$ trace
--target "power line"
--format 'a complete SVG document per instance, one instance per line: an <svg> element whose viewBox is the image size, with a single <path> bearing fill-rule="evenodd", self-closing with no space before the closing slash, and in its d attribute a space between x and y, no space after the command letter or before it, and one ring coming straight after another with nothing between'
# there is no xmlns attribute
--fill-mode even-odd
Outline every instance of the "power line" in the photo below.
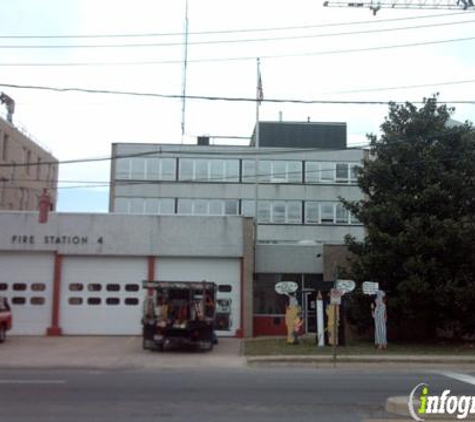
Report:
<svg viewBox="0 0 475 422"><path fill-rule="evenodd" d="M391 100L383 101L329 100L312 100L290 99L278 99L266 98L262 100L257 100L256 98L240 97L207 96L195 95L186 95L150 93L144 92L128 91L114 90L92 89L72 87L67 87L63 88L46 86L32 85L25 85L0 83L0 86L5 87L19 89L31 89L58 92L76 92L92 94L121 95L131 96L150 97L182 100L184 98L191 100L222 101L235 102L249 102L254 103L258 101L269 103L315 104L340 105L389 105L390 103L399 104L404 104L408 101L399 101ZM460 104L475 104L475 100L455 100L451 101L445 101L445 103ZM412 101L413 104L423 104L425 101Z"/></svg>
<svg viewBox="0 0 475 422"><path fill-rule="evenodd" d="M331 37L360 35L387 32L392 32L408 30L416 30L433 27L448 26L470 23L473 24L473 20L464 20L466 21L445 22L414 26L410 26L390 28L373 29L347 32L343 32L324 34L309 34L278 37L256 38L234 39L195 41L189 41L187 45L205 45L222 44L245 43L254 43L267 42L286 41L302 39L322 38ZM0 49L75 49L108 48L133 48L156 47L161 47L182 46L186 44L182 41L161 43L139 43L117 44L67 44L17 45L4 45L0 44Z"/></svg>
<svg viewBox="0 0 475 422"><path fill-rule="evenodd" d="M475 41L475 37L467 37L465 38L459 38L429 41L414 43L367 47L352 49L345 49L320 51L297 53L275 54L259 54L259 58L268 60L272 59L308 57L324 55L351 54L363 52L379 51L389 49L408 48L450 43L455 42ZM154 60L146 61L116 62L85 62L51 63L33 63L9 62L0 63L0 66L17 67L60 67L89 66L132 66L153 65L176 64L181 64L183 60ZM188 63L205 63L222 62L255 61L255 55L249 56L214 58L188 59Z"/></svg>
<svg viewBox="0 0 475 422"><path fill-rule="evenodd" d="M397 18L377 20L356 21L322 24L279 27L232 29L209 31L201 31L189 32L189 35L213 35L239 33L268 32L298 30L344 26L372 24L377 24L389 22L403 21L436 18L458 15L465 15L471 11L458 12L439 14L435 14L420 16L411 16L403 18ZM133 38L156 37L183 36L184 32L170 32L168 33L147 33L117 34L88 34L80 35L76 34L62 35L0 35L0 39L63 39L68 38L72 39L115 38Z"/></svg>

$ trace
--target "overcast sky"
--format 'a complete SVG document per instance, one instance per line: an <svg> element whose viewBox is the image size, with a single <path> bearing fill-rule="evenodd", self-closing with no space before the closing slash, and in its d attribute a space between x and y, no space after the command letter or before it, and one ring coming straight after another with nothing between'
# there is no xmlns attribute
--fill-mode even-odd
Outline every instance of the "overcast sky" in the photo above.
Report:
<svg viewBox="0 0 475 422"><path fill-rule="evenodd" d="M256 58L260 57L265 99L356 101L416 101L439 91L441 101L473 101L475 84L475 11L383 9L375 16L367 9L326 8L317 0L189 0L189 36L187 82L187 95L256 98ZM129 91L173 95L181 95L185 0L0 0L2 22L0 28L0 84ZM181 143L181 100L175 99L76 93L60 93L0 86L16 103L15 122L21 123L61 160L108 156L113 142ZM278 120L280 111L287 121L326 121L347 122L349 144L363 144L367 133L376 132L387 113L386 105L276 104L264 102L260 109L261 120ZM251 136L255 122L255 104L250 102L187 100L184 142L194 142L197 135L226 136ZM107 189L63 189L67 185L77 186L84 182L109 182L109 162L65 166L60 167L61 186L58 209L65 211L107 211ZM455 105L457 121L474 120L475 105ZM39 38L52 35L117 35L113 37L65 38ZM98 44L116 45L108 48L85 47ZM119 37L119 35L161 34L152 36ZM19 46L51 46L47 48L11 48Z"/></svg>

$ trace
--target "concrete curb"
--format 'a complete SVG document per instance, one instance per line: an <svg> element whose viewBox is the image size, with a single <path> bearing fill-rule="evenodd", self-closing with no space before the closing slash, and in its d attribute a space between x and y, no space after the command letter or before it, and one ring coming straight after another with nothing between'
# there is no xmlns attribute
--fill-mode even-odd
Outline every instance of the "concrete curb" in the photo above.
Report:
<svg viewBox="0 0 475 422"><path fill-rule="evenodd" d="M365 355L343 355L337 357L336 363L351 363L374 364L441 364L452 365L456 364L475 365L475 356L447 356L435 355L431 356L399 355L387 355L383 356ZM247 356L247 364L252 366L261 365L312 365L333 363L333 356L329 355L322 355L318 356L312 355L290 356L274 356Z"/></svg>

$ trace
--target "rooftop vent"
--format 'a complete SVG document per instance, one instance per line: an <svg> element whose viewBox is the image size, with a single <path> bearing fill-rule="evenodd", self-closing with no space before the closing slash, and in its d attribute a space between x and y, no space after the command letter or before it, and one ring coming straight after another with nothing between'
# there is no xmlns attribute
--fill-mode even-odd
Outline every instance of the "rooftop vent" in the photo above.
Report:
<svg viewBox="0 0 475 422"><path fill-rule="evenodd" d="M209 136L199 136L197 139L197 144L201 146L209 146L210 144L210 140Z"/></svg>

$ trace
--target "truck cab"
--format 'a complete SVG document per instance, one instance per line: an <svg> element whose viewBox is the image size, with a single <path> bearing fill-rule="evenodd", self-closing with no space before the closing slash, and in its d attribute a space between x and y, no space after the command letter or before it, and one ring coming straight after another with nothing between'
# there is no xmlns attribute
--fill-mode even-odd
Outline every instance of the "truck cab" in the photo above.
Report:
<svg viewBox="0 0 475 422"><path fill-rule="evenodd" d="M167 345L193 345L205 350L212 350L215 343L215 335L214 331L216 310L216 300L217 284L210 282L179 282L157 281L144 281L143 286L147 291L144 303L142 322L143 328L143 348L161 350Z"/></svg>

